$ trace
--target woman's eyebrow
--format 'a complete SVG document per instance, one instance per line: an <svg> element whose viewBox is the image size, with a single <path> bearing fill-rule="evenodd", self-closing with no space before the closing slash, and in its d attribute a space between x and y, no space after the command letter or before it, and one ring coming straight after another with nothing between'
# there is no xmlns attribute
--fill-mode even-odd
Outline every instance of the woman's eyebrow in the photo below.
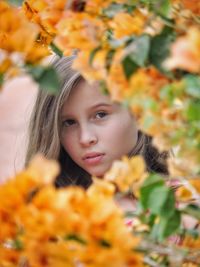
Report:
<svg viewBox="0 0 200 267"><path fill-rule="evenodd" d="M98 103L93 105L89 108L92 109L93 109L101 107L110 107L114 104L110 103Z"/></svg>
<svg viewBox="0 0 200 267"><path fill-rule="evenodd" d="M108 103L100 102L102 103L98 103L93 105L88 108L88 111L93 110L99 108L107 107L108 108L113 106L113 103ZM62 114L61 115L61 119L64 119L73 117L73 114L68 113L64 113Z"/></svg>

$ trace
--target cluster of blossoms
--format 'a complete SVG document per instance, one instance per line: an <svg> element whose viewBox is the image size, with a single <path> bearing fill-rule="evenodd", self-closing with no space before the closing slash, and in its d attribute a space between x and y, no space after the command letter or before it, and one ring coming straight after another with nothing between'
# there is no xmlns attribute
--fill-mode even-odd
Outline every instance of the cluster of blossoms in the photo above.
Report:
<svg viewBox="0 0 200 267"><path fill-rule="evenodd" d="M105 181L95 181L93 186L85 192L79 188L56 190L49 184L55 176L54 168L47 172L38 173L38 167L31 167L0 188L0 257L2 266L15 266L20 263L32 266L75 266L139 266L143 266L143 261L150 265L170 266L171 261L174 266L195 267L200 263L200 234L198 229L186 229L182 220L183 214L190 215L198 225L200 217L200 75L200 5L198 0L159 0L155 1L99 0L25 0L20 7L13 6L2 0L0 4L0 86L7 77L12 77L22 71L26 71L44 87L51 81L50 90L54 91L58 83L56 74L53 69L39 64L53 51L61 56L76 52L77 56L73 67L79 70L88 81L98 80L104 90L110 94L113 100L121 101L130 107L137 119L142 131L154 137L154 144L162 151L176 147L176 156L168 160L169 176L164 178L171 184L175 182L181 185L175 194L160 175L146 174L144 163L141 158L125 159L115 163L110 171L105 177ZM132 215L137 217L131 229L141 237L140 243L124 226L122 214L113 201L116 191L115 187L122 193L134 193L138 198L139 206ZM180 240L177 245L171 243L169 237L175 233L179 235ZM142 258L133 250L137 245L145 252ZM58 217L67 212L67 216L61 222ZM48 181L44 187L46 176Z"/></svg>
<svg viewBox="0 0 200 267"><path fill-rule="evenodd" d="M90 188L86 191L79 187L72 187L57 190L52 184L55 177L58 173L59 167L57 163L53 161L48 161L38 155L31 163L27 169L17 175L16 177L0 187L0 221L1 225L0 238L0 262L2 267L7 266L13 267L20 266L35 266L39 267L48 266L107 266L132 266L143 267L142 255L134 251L139 242L139 238L133 236L124 223L124 217L122 211L113 200L115 189L114 185L108 182L97 179Z"/></svg>

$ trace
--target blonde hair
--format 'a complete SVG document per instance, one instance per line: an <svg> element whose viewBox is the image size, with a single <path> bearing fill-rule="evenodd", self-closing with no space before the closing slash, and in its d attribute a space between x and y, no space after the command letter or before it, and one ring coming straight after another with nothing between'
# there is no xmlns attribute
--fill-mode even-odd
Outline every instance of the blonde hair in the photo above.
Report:
<svg viewBox="0 0 200 267"><path fill-rule="evenodd" d="M39 90L31 118L29 128L29 138L25 164L27 165L33 155L39 152L46 156L48 158L55 159L59 161L61 165L61 174L56 178L56 186L62 186L70 184L78 184L88 188L91 182L91 176L82 169L74 162L72 160L61 145L60 140L61 125L60 114L64 103L69 96L72 89L76 87L80 80L83 79L80 73L72 68L72 65L75 55L72 56L60 58L56 56L51 63L59 75L60 83L59 93L56 95L51 95L45 90ZM165 164L160 164L159 160L167 157L162 155L151 145L151 138L138 131L138 142L131 152L129 156L132 156L138 154L143 154L147 164L147 169L160 172L167 172Z"/></svg>

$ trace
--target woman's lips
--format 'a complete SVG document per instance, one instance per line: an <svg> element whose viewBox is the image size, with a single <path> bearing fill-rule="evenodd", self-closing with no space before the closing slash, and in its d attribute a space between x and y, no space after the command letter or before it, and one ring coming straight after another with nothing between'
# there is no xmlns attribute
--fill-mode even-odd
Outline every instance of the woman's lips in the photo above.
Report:
<svg viewBox="0 0 200 267"><path fill-rule="evenodd" d="M85 155L83 158L84 162L88 165L95 165L101 162L101 161L104 156L104 154L96 153L92 153Z"/></svg>

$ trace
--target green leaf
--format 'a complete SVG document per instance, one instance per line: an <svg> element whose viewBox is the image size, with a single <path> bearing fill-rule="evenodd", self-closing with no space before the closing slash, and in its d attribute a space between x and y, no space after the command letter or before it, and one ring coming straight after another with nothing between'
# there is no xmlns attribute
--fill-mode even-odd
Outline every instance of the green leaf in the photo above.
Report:
<svg viewBox="0 0 200 267"><path fill-rule="evenodd" d="M200 98L200 78L199 76L191 75L187 75L184 80L186 84L186 86L185 91L191 96L198 98Z"/></svg>
<svg viewBox="0 0 200 267"><path fill-rule="evenodd" d="M134 39L126 48L129 52L130 51L128 54L132 61L136 63L138 66L143 67L147 61L149 53L150 43L150 36L146 34L144 34Z"/></svg>
<svg viewBox="0 0 200 267"><path fill-rule="evenodd" d="M131 36L126 36L124 37L120 38L122 39L117 39L111 38L109 39L109 43L110 45L113 49L116 48L123 46L131 40L129 39L133 39L129 37Z"/></svg>
<svg viewBox="0 0 200 267"><path fill-rule="evenodd" d="M13 240L8 240L6 243L8 246L9 247L16 250L23 250L24 249L24 245L22 241L18 238L17 238Z"/></svg>
<svg viewBox="0 0 200 267"><path fill-rule="evenodd" d="M111 246L111 244L107 241L103 239L99 241L99 244L103 247L110 248Z"/></svg>
<svg viewBox="0 0 200 267"><path fill-rule="evenodd" d="M109 50L106 56L106 63L105 63L107 71L109 71L110 68L112 63L112 60L116 51L114 49L110 49L112 50Z"/></svg>
<svg viewBox="0 0 200 267"><path fill-rule="evenodd" d="M93 61L95 56L97 52L101 50L101 46L99 46L97 47L91 51L89 58L89 64L92 66Z"/></svg>
<svg viewBox="0 0 200 267"><path fill-rule="evenodd" d="M191 100L188 105L186 111L186 115L188 120L193 121L199 121L200 119L200 100L194 101Z"/></svg>
<svg viewBox="0 0 200 267"><path fill-rule="evenodd" d="M165 59L169 56L170 52L170 47L172 43L175 39L175 35L174 31L170 28L169 27L165 27L162 32L162 33L152 38L151 43L150 51L149 56L149 61L161 71L167 74L170 74L170 72L166 70L163 66L163 63Z"/></svg>
<svg viewBox="0 0 200 267"><path fill-rule="evenodd" d="M38 66L30 66L29 64L28 69L28 71L29 73L38 84L40 85L41 89L48 91L50 93L55 94L59 91L60 87L60 84L58 75L54 68L50 66L46 67Z"/></svg>
<svg viewBox="0 0 200 267"><path fill-rule="evenodd" d="M162 178L157 174L151 174L145 181L140 190L141 196L140 201L143 207L143 208L148 209L149 207L149 200L152 190L153 190L158 187L163 186L164 184L163 178Z"/></svg>
<svg viewBox="0 0 200 267"><path fill-rule="evenodd" d="M50 45L51 48L53 52L57 54L60 58L61 57L63 56L63 52L52 42Z"/></svg>
<svg viewBox="0 0 200 267"><path fill-rule="evenodd" d="M167 218L171 216L174 212L176 208L175 206L176 202L175 204L175 198L174 191L170 188L167 187L168 191L167 194L167 198L166 198L164 203L163 204L162 208L160 212L160 216Z"/></svg>
<svg viewBox="0 0 200 267"><path fill-rule="evenodd" d="M128 56L124 58L122 62L122 66L124 71L124 73L127 79L129 79L132 75L138 68L138 64L137 66L134 61L129 57L131 56Z"/></svg>
<svg viewBox="0 0 200 267"><path fill-rule="evenodd" d="M157 13L162 15L166 17L169 15L171 7L170 0L159 0L154 1L156 2L156 4L155 6Z"/></svg>
<svg viewBox="0 0 200 267"><path fill-rule="evenodd" d="M181 217L180 212L176 210L172 215L166 218L161 218L159 224L159 240L161 241L166 238L175 233L179 228L181 221Z"/></svg>
<svg viewBox="0 0 200 267"><path fill-rule="evenodd" d="M140 2L146 5L149 9L149 10L154 12L154 13L159 15L163 17L167 17L170 13L170 7L171 9L170 0L140 0Z"/></svg>
<svg viewBox="0 0 200 267"><path fill-rule="evenodd" d="M2 73L0 73L0 87L3 85L4 81L4 74Z"/></svg>
<svg viewBox="0 0 200 267"><path fill-rule="evenodd" d="M87 244L87 242L79 236L75 234L68 234L70 235L66 235L64 238L64 240L72 240L77 241L77 242L82 244L85 245Z"/></svg>
<svg viewBox="0 0 200 267"><path fill-rule="evenodd" d="M122 4L115 3L111 3L108 7L103 9L102 12L103 15L109 18L113 18L117 13L125 11L124 10L124 5Z"/></svg>
<svg viewBox="0 0 200 267"><path fill-rule="evenodd" d="M152 128L152 126L155 122L155 117L153 115L149 114L147 114L144 119L143 124L144 129L149 129L151 126Z"/></svg>
<svg viewBox="0 0 200 267"><path fill-rule="evenodd" d="M199 207L196 205L191 204L185 207L185 208L181 210L182 212L187 214L198 219L199 221L200 219L200 207Z"/></svg>
<svg viewBox="0 0 200 267"><path fill-rule="evenodd" d="M105 95L109 95L109 91L107 87L106 82L104 80L100 80L102 81L99 81L100 88L103 94Z"/></svg>
<svg viewBox="0 0 200 267"><path fill-rule="evenodd" d="M168 100L169 103L172 104L174 100L175 96L174 95L173 85L171 84L165 86L161 89L160 94L161 101L162 100Z"/></svg>
<svg viewBox="0 0 200 267"><path fill-rule="evenodd" d="M175 206L175 200L172 191L167 186L161 185L163 186L158 186L152 189L149 193L148 201L147 205L151 212L151 213L156 214L162 217L169 217L174 212Z"/></svg>
<svg viewBox="0 0 200 267"><path fill-rule="evenodd" d="M39 81L38 80L42 75L44 73L45 69L43 66L37 66L27 65L27 69L29 74L32 76L35 81Z"/></svg>

